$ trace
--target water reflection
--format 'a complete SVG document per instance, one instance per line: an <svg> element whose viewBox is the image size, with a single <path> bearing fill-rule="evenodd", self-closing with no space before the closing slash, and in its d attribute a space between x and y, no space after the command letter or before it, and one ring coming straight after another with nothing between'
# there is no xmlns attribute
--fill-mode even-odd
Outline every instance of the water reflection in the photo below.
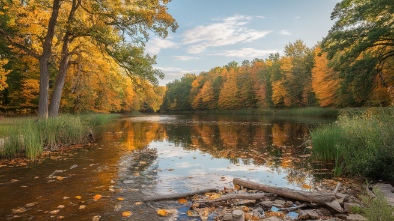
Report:
<svg viewBox="0 0 394 221"><path fill-rule="evenodd" d="M251 116L188 115L176 116L154 115L150 116L138 116L125 119L119 122L112 130L115 137L126 146L128 150L154 150L156 156L145 169L149 171L154 171L154 179L146 190L146 194L166 193L215 187L221 188L226 185L230 185L233 178L240 177L268 184L299 189L306 187L313 186L313 176L311 172L312 168L305 152L305 140L309 133L309 129L322 122L322 119L317 119L281 118L275 118Z"/></svg>

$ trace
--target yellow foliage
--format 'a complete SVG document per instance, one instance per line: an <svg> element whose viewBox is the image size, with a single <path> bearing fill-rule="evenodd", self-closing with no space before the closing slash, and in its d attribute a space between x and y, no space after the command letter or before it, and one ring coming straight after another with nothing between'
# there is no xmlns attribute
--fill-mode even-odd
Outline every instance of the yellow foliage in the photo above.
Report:
<svg viewBox="0 0 394 221"><path fill-rule="evenodd" d="M8 61L7 59L0 59L0 91L1 91L8 87L7 83L6 82L7 78L6 75L9 74L10 71L7 71L2 67L9 62Z"/></svg>
<svg viewBox="0 0 394 221"><path fill-rule="evenodd" d="M167 210L163 209L159 209L158 211L157 209L157 214L160 216L165 217L169 215L169 212Z"/></svg>

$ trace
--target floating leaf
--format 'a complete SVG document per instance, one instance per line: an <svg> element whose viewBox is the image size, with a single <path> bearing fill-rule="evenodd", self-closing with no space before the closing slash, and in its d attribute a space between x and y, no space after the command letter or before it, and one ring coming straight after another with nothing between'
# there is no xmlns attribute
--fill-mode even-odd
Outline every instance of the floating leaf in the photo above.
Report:
<svg viewBox="0 0 394 221"><path fill-rule="evenodd" d="M164 217L168 216L169 213L167 213L169 212L163 209L159 209L158 211L157 209L157 214L160 216Z"/></svg>
<svg viewBox="0 0 394 221"><path fill-rule="evenodd" d="M102 196L103 195L97 194L93 197L94 202L95 201L99 200Z"/></svg>
<svg viewBox="0 0 394 221"><path fill-rule="evenodd" d="M60 210L54 210L49 212L51 213L49 214L53 214L53 215L58 213Z"/></svg>
<svg viewBox="0 0 394 221"><path fill-rule="evenodd" d="M122 211L122 216L125 217L130 217L132 214L132 212L128 211L124 211L123 213Z"/></svg>
<svg viewBox="0 0 394 221"><path fill-rule="evenodd" d="M178 202L181 204L186 204L187 203L187 199L183 198L179 198L181 199L178 199Z"/></svg>
<svg viewBox="0 0 394 221"><path fill-rule="evenodd" d="M65 207L66 206L62 205L60 205L56 208L61 209Z"/></svg>
<svg viewBox="0 0 394 221"><path fill-rule="evenodd" d="M81 205L80 204L79 209L85 209L86 207L86 205Z"/></svg>
<svg viewBox="0 0 394 221"><path fill-rule="evenodd" d="M82 196L77 196L74 198L78 199L82 199Z"/></svg>

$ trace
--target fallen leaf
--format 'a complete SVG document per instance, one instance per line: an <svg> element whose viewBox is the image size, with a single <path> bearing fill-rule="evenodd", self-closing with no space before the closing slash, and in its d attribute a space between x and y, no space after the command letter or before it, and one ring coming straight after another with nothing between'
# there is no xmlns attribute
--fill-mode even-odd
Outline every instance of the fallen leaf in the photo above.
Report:
<svg viewBox="0 0 394 221"><path fill-rule="evenodd" d="M24 206L29 207L30 207L34 206L38 204L38 202L31 202L33 203L29 203Z"/></svg>
<svg viewBox="0 0 394 221"><path fill-rule="evenodd" d="M80 204L79 209L85 209L86 207L86 205L81 205Z"/></svg>
<svg viewBox="0 0 394 221"><path fill-rule="evenodd" d="M51 213L49 214L53 214L53 215L58 213L60 210L54 210L49 212Z"/></svg>
<svg viewBox="0 0 394 221"><path fill-rule="evenodd" d="M27 210L23 207L19 207L15 209L12 209L12 212L15 213L22 213L26 211Z"/></svg>
<svg viewBox="0 0 394 221"><path fill-rule="evenodd" d="M62 205L60 205L56 208L61 209L65 207L66 206Z"/></svg>
<svg viewBox="0 0 394 221"><path fill-rule="evenodd" d="M93 197L94 202L95 201L99 200L102 196L103 195L97 194Z"/></svg>
<svg viewBox="0 0 394 221"><path fill-rule="evenodd" d="M60 176L56 176L56 179L60 181L64 179L64 177Z"/></svg>
<svg viewBox="0 0 394 221"><path fill-rule="evenodd" d="M125 199L120 197L116 199L119 201L123 201Z"/></svg>
<svg viewBox="0 0 394 221"><path fill-rule="evenodd" d="M169 213L167 213L169 212L163 209L159 209L158 211L157 209L157 214L160 216L164 217L168 216Z"/></svg>
<svg viewBox="0 0 394 221"><path fill-rule="evenodd" d="M307 184L303 184L302 187L303 188L308 189L312 189L313 187Z"/></svg>
<svg viewBox="0 0 394 221"><path fill-rule="evenodd" d="M97 215L92 217L92 221L99 221L101 217L100 215Z"/></svg>
<svg viewBox="0 0 394 221"><path fill-rule="evenodd" d="M183 198L179 198L181 199L178 199L178 202L181 204L186 204L187 203L187 199Z"/></svg>
<svg viewBox="0 0 394 221"><path fill-rule="evenodd" d="M83 197L79 196L74 197L77 199L81 199Z"/></svg>
<svg viewBox="0 0 394 221"><path fill-rule="evenodd" d="M132 214L132 212L128 211L124 211L123 213L122 211L122 216L125 217L130 217Z"/></svg>
<svg viewBox="0 0 394 221"><path fill-rule="evenodd" d="M135 205L142 205L144 203L140 202L136 202Z"/></svg>

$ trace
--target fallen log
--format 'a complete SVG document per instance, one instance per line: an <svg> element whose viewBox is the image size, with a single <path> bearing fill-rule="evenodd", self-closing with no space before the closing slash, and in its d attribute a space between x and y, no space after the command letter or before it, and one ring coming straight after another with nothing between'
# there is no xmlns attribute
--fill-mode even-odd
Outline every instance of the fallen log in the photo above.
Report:
<svg viewBox="0 0 394 221"><path fill-rule="evenodd" d="M195 202L197 203L212 203L229 200L238 199L257 200L265 199L267 196L271 196L274 194L266 193L258 193L254 194L232 194L224 195L218 198L214 199L204 200L199 200Z"/></svg>
<svg viewBox="0 0 394 221"><path fill-rule="evenodd" d="M165 195L153 196L144 197L142 201L146 202L149 201L158 201L175 200L181 198L186 198L184 197L192 196L209 192L215 192L218 190L214 188L209 188L211 189L206 189L189 192L183 193L178 193Z"/></svg>
<svg viewBox="0 0 394 221"><path fill-rule="evenodd" d="M327 201L328 202L333 202L336 198L334 193L321 193L315 192L301 191L284 188L274 187L257 183L255 182L244 180L238 178L234 178L236 179L233 179L233 184L241 186L252 189L259 190L269 193L277 194L277 195L285 198L297 200L312 203L316 203L325 205Z"/></svg>

